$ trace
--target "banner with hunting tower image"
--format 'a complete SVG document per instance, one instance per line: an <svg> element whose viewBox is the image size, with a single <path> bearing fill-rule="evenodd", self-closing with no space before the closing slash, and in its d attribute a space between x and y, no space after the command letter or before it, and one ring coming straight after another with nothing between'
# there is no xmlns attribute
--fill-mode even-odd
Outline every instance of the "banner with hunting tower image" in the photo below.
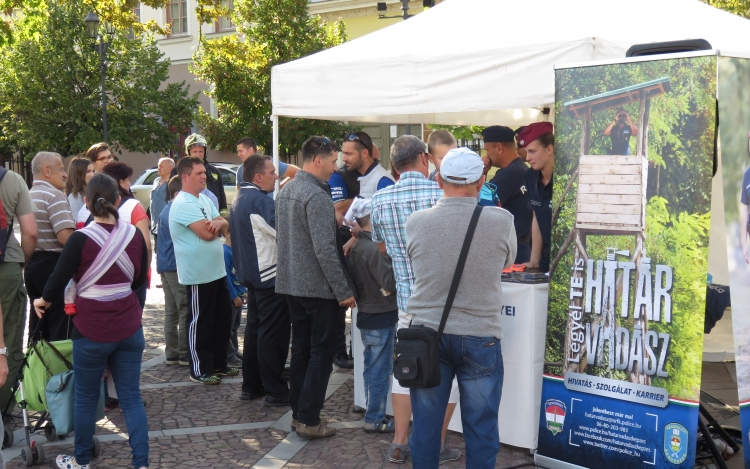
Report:
<svg viewBox="0 0 750 469"><path fill-rule="evenodd" d="M701 373L716 110L716 56L701 56L560 69L556 71L555 154L550 291L537 463L545 467L582 467L616 469L639 467L694 467Z"/></svg>

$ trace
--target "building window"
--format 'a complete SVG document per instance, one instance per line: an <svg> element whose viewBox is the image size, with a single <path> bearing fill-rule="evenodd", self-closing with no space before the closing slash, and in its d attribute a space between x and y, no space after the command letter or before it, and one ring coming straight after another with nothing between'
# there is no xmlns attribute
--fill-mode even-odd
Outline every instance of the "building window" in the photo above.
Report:
<svg viewBox="0 0 750 469"><path fill-rule="evenodd" d="M234 30L234 26L232 22L231 18L228 14L227 16L221 16L216 23L216 32L231 30ZM222 7L228 8L229 12L233 10L233 0L224 0L222 3Z"/></svg>
<svg viewBox="0 0 750 469"><path fill-rule="evenodd" d="M167 9L167 22L171 24L171 29L170 36L186 35L188 33L187 22L188 17L187 12L187 0L170 0Z"/></svg>
<svg viewBox="0 0 750 469"><path fill-rule="evenodd" d="M141 23L141 4L137 3L135 7L132 10L137 22ZM135 39L135 31L131 27L126 37L129 39Z"/></svg>

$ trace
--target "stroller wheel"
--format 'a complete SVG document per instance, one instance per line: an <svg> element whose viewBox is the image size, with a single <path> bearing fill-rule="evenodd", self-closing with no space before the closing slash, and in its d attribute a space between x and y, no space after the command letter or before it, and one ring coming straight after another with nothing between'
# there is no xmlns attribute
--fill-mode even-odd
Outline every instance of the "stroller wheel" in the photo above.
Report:
<svg viewBox="0 0 750 469"><path fill-rule="evenodd" d="M93 437L93 444L92 457L96 458L97 457L101 454L101 446L100 442L97 437Z"/></svg>
<svg viewBox="0 0 750 469"><path fill-rule="evenodd" d="M7 428L4 428L3 440L2 447L3 449L8 448L12 446L14 442L14 433L11 429Z"/></svg>
<svg viewBox="0 0 750 469"><path fill-rule="evenodd" d="M35 464L42 465L45 461L45 456L43 447L41 444L37 444L33 449L35 452Z"/></svg>
<svg viewBox="0 0 750 469"><path fill-rule="evenodd" d="M57 440L58 436L55 428L53 424L49 423L51 424L47 424L44 428L44 433L47 440L47 441L52 442Z"/></svg>
<svg viewBox="0 0 750 469"><path fill-rule="evenodd" d="M34 465L34 455L31 448L27 446L22 449L21 458L22 462L26 467L30 467Z"/></svg>

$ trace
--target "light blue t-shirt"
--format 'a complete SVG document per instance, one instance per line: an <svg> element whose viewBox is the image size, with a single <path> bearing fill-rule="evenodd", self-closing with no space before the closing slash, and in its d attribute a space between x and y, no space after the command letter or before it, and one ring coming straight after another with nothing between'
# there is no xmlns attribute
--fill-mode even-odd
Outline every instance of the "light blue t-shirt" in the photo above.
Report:
<svg viewBox="0 0 750 469"><path fill-rule="evenodd" d="M204 241L195 232L190 229L189 225L201 220L211 220L219 216L218 212L212 202L205 196L201 194L197 197L182 190L172 203L169 215L169 228L173 243L179 283L183 285L205 284L224 277L226 273L224 262L222 242L218 238L210 241Z"/></svg>

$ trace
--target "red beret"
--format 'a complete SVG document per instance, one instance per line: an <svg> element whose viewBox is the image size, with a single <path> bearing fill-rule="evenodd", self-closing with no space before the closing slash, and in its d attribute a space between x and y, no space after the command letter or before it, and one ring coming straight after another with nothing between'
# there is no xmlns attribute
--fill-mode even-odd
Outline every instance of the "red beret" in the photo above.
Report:
<svg viewBox="0 0 750 469"><path fill-rule="evenodd" d="M537 123L533 123L522 129L517 136L517 142L520 147L524 148L547 132L553 132L553 125L549 122L539 122Z"/></svg>

